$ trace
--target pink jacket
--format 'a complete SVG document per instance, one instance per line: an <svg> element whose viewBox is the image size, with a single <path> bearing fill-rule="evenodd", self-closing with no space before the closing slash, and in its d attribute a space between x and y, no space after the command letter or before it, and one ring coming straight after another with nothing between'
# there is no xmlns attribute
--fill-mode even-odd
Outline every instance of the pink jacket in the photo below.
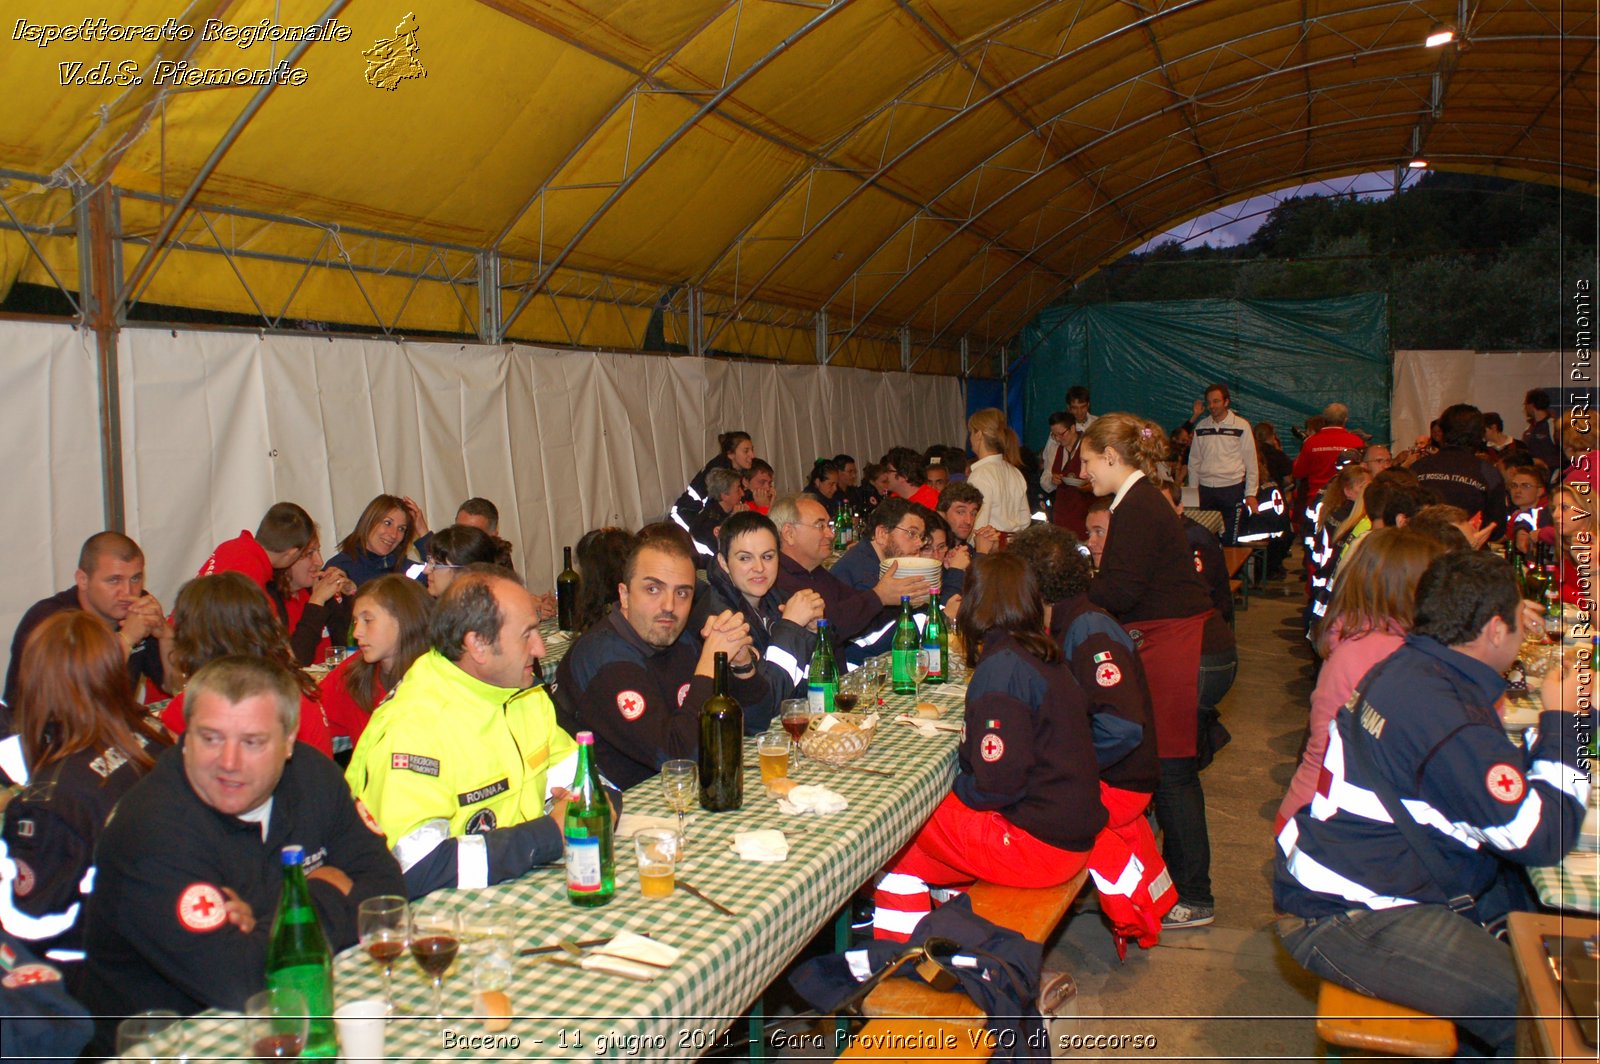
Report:
<svg viewBox="0 0 1600 1064"><path fill-rule="evenodd" d="M1382 631L1369 632L1351 639L1338 641L1325 661L1311 699L1309 736L1305 750L1277 814L1273 830L1275 837L1287 821L1309 804L1316 790L1328 741L1329 729L1337 713L1369 670L1401 646L1405 636L1397 627Z"/></svg>

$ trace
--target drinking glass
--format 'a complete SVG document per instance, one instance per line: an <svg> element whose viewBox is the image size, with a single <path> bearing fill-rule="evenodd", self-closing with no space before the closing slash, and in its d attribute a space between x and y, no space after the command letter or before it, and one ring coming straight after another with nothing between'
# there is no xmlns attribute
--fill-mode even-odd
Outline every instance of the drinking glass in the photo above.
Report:
<svg viewBox="0 0 1600 1064"><path fill-rule="evenodd" d="M463 915L462 943L469 965L468 975L475 992L504 990L512 978L512 946L509 914L491 900L481 900L468 908Z"/></svg>
<svg viewBox="0 0 1600 1064"><path fill-rule="evenodd" d="M641 895L648 898L670 897L675 885L675 866L680 855L679 846L681 836L670 829L649 828L638 831L634 836L635 850L640 878Z"/></svg>
<svg viewBox="0 0 1600 1064"><path fill-rule="evenodd" d="M788 735L783 733L763 733L756 739L762 784L772 793L770 788L776 780L787 778L794 744Z"/></svg>
<svg viewBox="0 0 1600 1064"><path fill-rule="evenodd" d="M406 951L410 926L410 909L405 897L393 895L380 895L361 900L358 909L358 932L360 945L384 970L384 1000L389 1013L393 1015L396 1011L392 995L392 971L395 961Z"/></svg>
<svg viewBox="0 0 1600 1064"><path fill-rule="evenodd" d="M253 1057L258 1060L298 1057L304 1049L309 1029L308 1006L305 996L300 990L287 987L266 989L251 996L245 1006Z"/></svg>
<svg viewBox="0 0 1600 1064"><path fill-rule="evenodd" d="M668 805L677 814L680 849L686 845L686 814L698 799L698 763L689 759L672 759L662 765L661 780L664 796Z"/></svg>
<svg viewBox="0 0 1600 1064"><path fill-rule="evenodd" d="M858 668L848 673L841 681L835 699L835 708L842 712L864 712L870 710L871 705L863 706L862 702L867 702L868 681L866 668Z"/></svg>
<svg viewBox="0 0 1600 1064"><path fill-rule="evenodd" d="M462 931L462 922L459 912L442 912L420 913L412 910L409 948L419 967L432 981L432 1011L437 1022L442 1026L444 1019L442 1009L442 985L444 976L450 969L459 951Z"/></svg>
<svg viewBox="0 0 1600 1064"><path fill-rule="evenodd" d="M811 720L810 706L808 699L785 699L780 706L780 723L793 741L791 747L791 767L798 762L800 756L799 743Z"/></svg>
<svg viewBox="0 0 1600 1064"><path fill-rule="evenodd" d="M116 1046L118 1055L126 1059L150 1063L187 1060L187 1055L183 1029L177 1025L182 1018L175 1011L158 1009L139 1013L120 1022L116 1030Z"/></svg>

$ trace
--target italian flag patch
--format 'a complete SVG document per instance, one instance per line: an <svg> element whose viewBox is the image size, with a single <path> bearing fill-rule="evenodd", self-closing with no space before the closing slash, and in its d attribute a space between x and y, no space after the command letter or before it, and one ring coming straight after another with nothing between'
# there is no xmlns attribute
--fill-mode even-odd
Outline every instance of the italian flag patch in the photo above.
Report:
<svg viewBox="0 0 1600 1064"><path fill-rule="evenodd" d="M1099 664L1110 660L1112 656L1109 651L1103 651L1094 655L1092 660L1094 664Z"/></svg>
<svg viewBox="0 0 1600 1064"><path fill-rule="evenodd" d="M984 722L983 727L986 730L996 730L1000 728L1001 722L997 719L989 719Z"/></svg>

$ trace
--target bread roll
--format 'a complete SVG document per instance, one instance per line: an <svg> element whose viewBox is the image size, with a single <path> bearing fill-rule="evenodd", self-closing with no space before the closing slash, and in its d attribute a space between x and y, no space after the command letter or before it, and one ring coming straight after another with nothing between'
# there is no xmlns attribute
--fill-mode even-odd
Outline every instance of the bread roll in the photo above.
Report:
<svg viewBox="0 0 1600 1064"><path fill-rule="evenodd" d="M512 1012L511 1004L506 992L496 991L477 991L473 993L474 1015L484 1018L484 1030L491 1032L500 1032L510 1027Z"/></svg>
<svg viewBox="0 0 1600 1064"><path fill-rule="evenodd" d="M927 702L919 702L915 708L915 714L918 718L927 719L939 719L942 715L942 709L933 703Z"/></svg>

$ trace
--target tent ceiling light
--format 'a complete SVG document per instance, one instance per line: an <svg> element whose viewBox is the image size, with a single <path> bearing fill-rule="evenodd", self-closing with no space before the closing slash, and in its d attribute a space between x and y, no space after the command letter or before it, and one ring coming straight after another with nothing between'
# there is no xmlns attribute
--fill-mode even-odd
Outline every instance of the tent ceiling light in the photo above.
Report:
<svg viewBox="0 0 1600 1064"><path fill-rule="evenodd" d="M1448 27L1439 26L1435 28L1425 39L1425 46L1429 48L1441 47L1452 42L1456 35L1454 30Z"/></svg>
<svg viewBox="0 0 1600 1064"><path fill-rule="evenodd" d="M1410 169L1417 170L1426 169L1429 165L1426 159L1418 157L1410 159L1407 165Z"/></svg>

